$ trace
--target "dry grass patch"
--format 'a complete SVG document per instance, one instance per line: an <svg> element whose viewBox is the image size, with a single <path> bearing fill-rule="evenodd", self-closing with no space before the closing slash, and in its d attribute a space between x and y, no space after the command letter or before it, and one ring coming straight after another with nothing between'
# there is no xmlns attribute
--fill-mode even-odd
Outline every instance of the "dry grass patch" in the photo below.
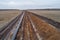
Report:
<svg viewBox="0 0 60 40"><path fill-rule="evenodd" d="M0 11L0 28L1 28L5 25L12 20L22 12L19 11Z"/></svg>
<svg viewBox="0 0 60 40"><path fill-rule="evenodd" d="M28 10L39 15L41 15L51 19L56 21L60 22L60 11L53 11L49 10L51 11L43 10Z"/></svg>

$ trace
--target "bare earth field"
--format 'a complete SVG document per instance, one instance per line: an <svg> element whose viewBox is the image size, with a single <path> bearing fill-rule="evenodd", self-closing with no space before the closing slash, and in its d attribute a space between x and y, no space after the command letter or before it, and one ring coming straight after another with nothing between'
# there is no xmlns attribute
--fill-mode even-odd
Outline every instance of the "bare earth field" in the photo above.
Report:
<svg viewBox="0 0 60 40"><path fill-rule="evenodd" d="M19 11L0 11L0 28L1 28L5 25L12 20L22 12Z"/></svg>
<svg viewBox="0 0 60 40"><path fill-rule="evenodd" d="M51 11L45 10L27 10L31 12L25 12L27 13L24 18L23 20L22 27L21 29L19 29L17 37L18 38L20 39L20 35L21 37L23 33L24 35L24 37L25 39L30 37L31 35L32 40L35 36L36 35L40 38L37 33L39 33L39 34L43 39L44 40L60 40L60 31L58 30L56 30L58 29L53 27L55 26L50 25L41 19L38 19L40 18L36 16L31 14L28 15L28 13L32 12L36 14L41 15L53 20L60 22L60 11L58 11L54 10L56 11L49 10ZM23 11L0 11L0 29L4 27L4 25L6 25L8 23L21 13ZM14 34L13 30L14 31L15 31L16 26L14 29L12 28L12 31L11 31L7 34L11 34L9 35L11 36L8 35L8 39L10 37L12 38L12 35L11 37L12 33ZM16 25L14 24L13 28L14 27ZM17 26L18 23L16 23ZM34 22L35 26L33 24ZM34 32L35 30L36 32ZM23 38L22 36L21 38ZM29 16L29 15L30 15L31 16ZM30 20L29 18L30 17ZM32 21L31 22L31 20L32 20ZM18 22L19 22L19 21L18 20ZM33 25L33 26L32 27L32 25ZM23 28L23 27L24 27L25 28ZM37 28L34 28L35 27ZM29 29L29 30L28 31L28 29ZM22 30L23 30L23 31L22 32ZM36 30L37 30L38 31L36 31ZM35 33L35 34L34 35L34 33ZM30 36L29 37L29 35L30 35Z"/></svg>
<svg viewBox="0 0 60 40"><path fill-rule="evenodd" d="M60 10L48 10L50 11L46 10L28 10L39 15L41 15L53 20L58 21L56 22L60 22Z"/></svg>

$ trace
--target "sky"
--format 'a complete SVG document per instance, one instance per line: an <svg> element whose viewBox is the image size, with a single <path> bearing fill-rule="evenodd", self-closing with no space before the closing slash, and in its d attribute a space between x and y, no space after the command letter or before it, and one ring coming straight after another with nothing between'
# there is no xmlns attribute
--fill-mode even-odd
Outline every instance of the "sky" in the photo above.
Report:
<svg viewBox="0 0 60 40"><path fill-rule="evenodd" d="M0 9L40 9L53 8L60 8L60 0L0 0Z"/></svg>

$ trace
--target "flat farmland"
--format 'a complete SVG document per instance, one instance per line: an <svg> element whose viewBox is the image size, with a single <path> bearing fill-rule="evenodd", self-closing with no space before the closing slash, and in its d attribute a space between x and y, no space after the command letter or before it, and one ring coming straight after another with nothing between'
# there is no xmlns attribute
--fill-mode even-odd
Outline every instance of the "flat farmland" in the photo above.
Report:
<svg viewBox="0 0 60 40"><path fill-rule="evenodd" d="M21 13L20 11L0 11L0 30L2 28L8 23Z"/></svg>
<svg viewBox="0 0 60 40"><path fill-rule="evenodd" d="M60 10L28 10L39 15L46 17L55 21L60 22Z"/></svg>

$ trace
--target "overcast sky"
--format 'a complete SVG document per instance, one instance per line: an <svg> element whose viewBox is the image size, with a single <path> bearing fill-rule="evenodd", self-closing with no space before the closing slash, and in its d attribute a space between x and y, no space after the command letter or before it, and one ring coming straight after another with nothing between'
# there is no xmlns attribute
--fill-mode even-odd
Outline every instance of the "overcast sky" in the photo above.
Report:
<svg viewBox="0 0 60 40"><path fill-rule="evenodd" d="M19 9L33 9L31 8L35 9L36 7L36 9L47 8L60 8L60 0L0 0L0 9L7 9L5 8L9 9L13 9L11 8L16 9L16 8Z"/></svg>

